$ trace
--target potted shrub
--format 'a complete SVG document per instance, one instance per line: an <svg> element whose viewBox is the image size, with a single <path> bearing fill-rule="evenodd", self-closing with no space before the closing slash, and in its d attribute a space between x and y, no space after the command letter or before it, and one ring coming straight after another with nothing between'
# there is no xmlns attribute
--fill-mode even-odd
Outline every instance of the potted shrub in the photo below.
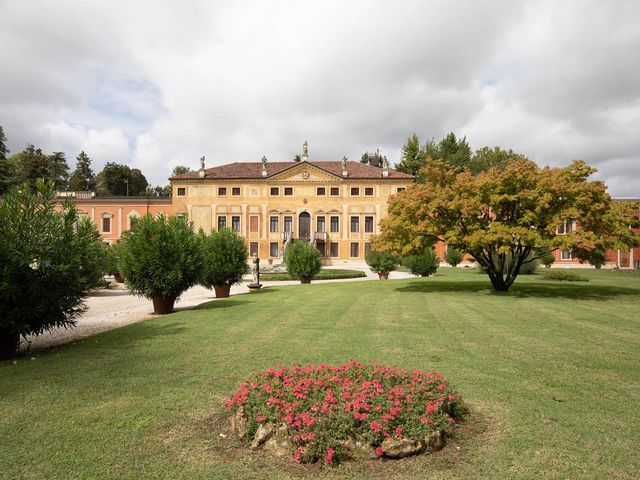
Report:
<svg viewBox="0 0 640 480"><path fill-rule="evenodd" d="M455 267L462 262L463 258L463 254L458 250L454 248L448 248L445 255L445 260L451 267Z"/></svg>
<svg viewBox="0 0 640 480"><path fill-rule="evenodd" d="M72 327L77 317L85 311L84 300L89 289L99 286L102 279L104 264L104 249L95 225L87 219L79 219L74 204L65 203L59 212L54 210L56 188L53 183L38 180L34 187L26 184L8 191L0 205L0 360L14 357L17 352L21 336L37 335L58 327Z"/></svg>
<svg viewBox="0 0 640 480"><path fill-rule="evenodd" d="M118 263L117 256L118 244L110 245L104 242L105 250L105 262L104 273L107 275L113 275L115 283L124 283L124 279L122 275L118 269Z"/></svg>
<svg viewBox="0 0 640 480"><path fill-rule="evenodd" d="M552 252L547 250L544 253L539 260L541 264L543 264L546 268L550 268L553 263L555 262L555 258Z"/></svg>
<svg viewBox="0 0 640 480"><path fill-rule="evenodd" d="M284 261L286 265L289 275L300 280L304 284L310 283L312 278L321 270L321 259L319 251L315 247L309 243L301 241L294 241L287 249L284 256Z"/></svg>
<svg viewBox="0 0 640 480"><path fill-rule="evenodd" d="M439 266L440 260L433 248L431 248L424 251L423 253L406 257L403 264L410 270L412 274L426 277L435 273Z"/></svg>
<svg viewBox="0 0 640 480"><path fill-rule="evenodd" d="M380 279L384 280L388 279L389 272L394 270L397 265L397 259L390 251L381 251L371 250L365 257L365 261L373 272L378 274Z"/></svg>
<svg viewBox="0 0 640 480"><path fill-rule="evenodd" d="M225 298L229 296L231 286L240 283L247 270L247 250L243 238L232 229L225 228L207 235L200 234L204 257L204 265L200 282L205 288L213 288L217 298Z"/></svg>
<svg viewBox="0 0 640 480"><path fill-rule="evenodd" d="M123 238L118 247L118 269L124 276L127 287L136 294L153 300L154 313L159 314L172 313L175 301L181 293L197 283L200 279L204 261L200 240L193 230L192 223L181 217L168 217L161 215L155 218L148 214L143 217L132 218L131 229L123 234Z"/></svg>

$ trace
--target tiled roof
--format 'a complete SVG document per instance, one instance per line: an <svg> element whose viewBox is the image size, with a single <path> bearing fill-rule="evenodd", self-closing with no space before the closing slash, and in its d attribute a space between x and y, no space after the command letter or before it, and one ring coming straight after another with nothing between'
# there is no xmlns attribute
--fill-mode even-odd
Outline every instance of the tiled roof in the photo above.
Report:
<svg viewBox="0 0 640 480"><path fill-rule="evenodd" d="M288 161L290 162L267 162L267 168L268 176L262 177L262 162L236 162L206 169L204 179L250 179L269 178L290 168L303 164L304 162ZM348 179L401 179L412 180L413 176L390 169L387 177L383 177L382 173L383 169L354 161L347 161ZM342 177L343 165L342 161L321 161L317 162L305 162L337 176ZM186 179L199 179L199 171L194 171L172 177L171 180Z"/></svg>

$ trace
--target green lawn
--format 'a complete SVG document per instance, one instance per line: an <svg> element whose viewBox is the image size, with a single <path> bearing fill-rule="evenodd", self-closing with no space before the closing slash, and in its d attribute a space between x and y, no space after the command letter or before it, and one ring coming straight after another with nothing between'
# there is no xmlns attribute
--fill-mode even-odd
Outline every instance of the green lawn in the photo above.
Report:
<svg viewBox="0 0 640 480"><path fill-rule="evenodd" d="M637 478L640 471L640 275L588 270L589 283L544 281L537 276L519 278L509 294L494 294L486 277L475 272L442 268L435 278L281 286L209 303L196 309L142 322L86 339L79 343L0 365L0 477L39 479L102 478L321 478ZM460 389L472 410L468 422L444 450L433 455L392 462L348 463L332 470L311 466L298 466L235 448L234 441L217 436L223 427L224 400L249 372L290 362L342 362L351 357L364 361L376 360L409 369L438 370Z"/></svg>

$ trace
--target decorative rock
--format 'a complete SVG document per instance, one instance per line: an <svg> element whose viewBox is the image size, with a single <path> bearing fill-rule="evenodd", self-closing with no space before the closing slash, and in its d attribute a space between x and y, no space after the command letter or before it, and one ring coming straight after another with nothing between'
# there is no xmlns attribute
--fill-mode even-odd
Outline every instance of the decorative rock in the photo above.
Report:
<svg viewBox="0 0 640 480"><path fill-rule="evenodd" d="M435 431L425 436L423 441L425 446L428 451L434 451L442 449L445 445L445 436L443 432L439 431Z"/></svg>
<svg viewBox="0 0 640 480"><path fill-rule="evenodd" d="M355 438L350 437L343 443L343 447L350 451L353 456L357 458L369 458L373 459L377 458L377 456L374 447L364 440L360 438Z"/></svg>
<svg viewBox="0 0 640 480"><path fill-rule="evenodd" d="M264 424L260 424L257 430L251 445L251 449L257 449L264 443L273 435L277 428L275 424L271 422Z"/></svg>
<svg viewBox="0 0 640 480"><path fill-rule="evenodd" d="M264 444L264 450L265 450L279 457L287 457L291 455L294 446L289 438L289 433L286 425L284 423Z"/></svg>
<svg viewBox="0 0 640 480"><path fill-rule="evenodd" d="M384 451L384 456L391 458L402 458L419 453L424 450L425 444L418 440L406 438L399 439L393 438L386 438L381 445Z"/></svg>
<svg viewBox="0 0 640 480"><path fill-rule="evenodd" d="M235 434L240 438L244 438L246 436L248 417L243 406L241 406L237 411L231 422L232 429Z"/></svg>

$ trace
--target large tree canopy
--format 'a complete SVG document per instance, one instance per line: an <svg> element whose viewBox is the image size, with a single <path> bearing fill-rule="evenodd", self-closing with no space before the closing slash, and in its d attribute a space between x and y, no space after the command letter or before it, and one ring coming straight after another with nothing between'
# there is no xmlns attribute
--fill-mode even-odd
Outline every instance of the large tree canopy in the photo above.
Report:
<svg viewBox="0 0 640 480"><path fill-rule="evenodd" d="M422 251L439 241L472 255L486 271L495 289L503 292L510 288L524 263L535 260L549 249L567 249L576 257L588 261L610 247L627 248L640 244L640 238L629 229L633 221L634 204L613 201L602 182L587 180L596 170L578 160L565 168L540 168L534 162L513 154L508 162L501 162L474 176L471 171L442 161L432 161L421 172L426 182L415 185L394 197L389 206L389 216L381 221L381 234L375 241L377 248L390 249L402 256ZM581 228L559 235L558 228L568 219L576 220Z"/></svg>
<svg viewBox="0 0 640 480"><path fill-rule="evenodd" d="M130 166L118 164L114 162L107 162L103 170L96 176L97 188L98 195L115 196L140 196L145 195L148 185L146 178L139 169L131 169Z"/></svg>

